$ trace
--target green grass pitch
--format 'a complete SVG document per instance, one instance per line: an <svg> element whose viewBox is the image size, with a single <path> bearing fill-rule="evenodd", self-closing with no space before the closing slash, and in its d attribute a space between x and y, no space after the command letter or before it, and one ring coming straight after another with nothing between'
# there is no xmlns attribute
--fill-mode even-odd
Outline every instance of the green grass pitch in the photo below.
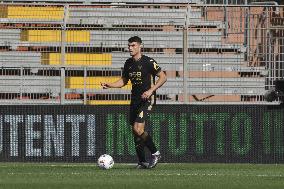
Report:
<svg viewBox="0 0 284 189"><path fill-rule="evenodd" d="M95 164L87 163L0 163L0 188L7 189L13 188L18 189L60 189L79 189L86 188L101 189L110 188L119 189L123 188L136 189L192 189L284 189L284 164L279 164L216 164L199 163L177 164L159 164L155 169L147 170L136 170L132 164L115 164L113 168L109 170L100 170Z"/></svg>

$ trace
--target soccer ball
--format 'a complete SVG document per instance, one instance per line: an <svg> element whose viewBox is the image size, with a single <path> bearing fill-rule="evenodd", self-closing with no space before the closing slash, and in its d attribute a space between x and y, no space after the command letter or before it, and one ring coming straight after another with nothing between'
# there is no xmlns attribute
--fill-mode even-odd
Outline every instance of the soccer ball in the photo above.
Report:
<svg viewBox="0 0 284 189"><path fill-rule="evenodd" d="M113 159L110 155L106 154L102 154L104 155L101 155L98 159L97 163L99 168L104 169L111 169L113 167L114 163Z"/></svg>

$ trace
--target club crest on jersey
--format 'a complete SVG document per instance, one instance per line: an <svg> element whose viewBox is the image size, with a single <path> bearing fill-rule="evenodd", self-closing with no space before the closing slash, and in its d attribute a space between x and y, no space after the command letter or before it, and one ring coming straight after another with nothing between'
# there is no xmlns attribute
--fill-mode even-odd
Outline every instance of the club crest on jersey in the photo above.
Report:
<svg viewBox="0 0 284 189"><path fill-rule="evenodd" d="M157 63L155 62L152 64L154 65L154 69L157 70L159 67Z"/></svg>

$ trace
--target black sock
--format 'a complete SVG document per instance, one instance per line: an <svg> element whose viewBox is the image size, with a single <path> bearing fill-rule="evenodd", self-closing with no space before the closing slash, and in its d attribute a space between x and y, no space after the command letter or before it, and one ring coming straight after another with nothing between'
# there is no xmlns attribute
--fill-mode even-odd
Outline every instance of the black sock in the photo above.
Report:
<svg viewBox="0 0 284 189"><path fill-rule="evenodd" d="M144 132L144 134L143 132L141 136L140 134L140 137L144 142L146 146L147 146L151 153L151 154L155 154L153 153L157 152L157 149L153 141L151 136L146 132Z"/></svg>
<svg viewBox="0 0 284 189"><path fill-rule="evenodd" d="M145 146L144 142L140 137L134 136L135 148L137 156L139 160L139 162L146 162L145 156L145 152L144 148Z"/></svg>

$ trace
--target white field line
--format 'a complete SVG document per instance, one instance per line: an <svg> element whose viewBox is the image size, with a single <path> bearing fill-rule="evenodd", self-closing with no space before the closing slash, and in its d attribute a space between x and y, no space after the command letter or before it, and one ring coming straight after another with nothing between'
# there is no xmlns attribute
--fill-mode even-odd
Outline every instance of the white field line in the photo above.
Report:
<svg viewBox="0 0 284 189"><path fill-rule="evenodd" d="M107 171L109 170L101 170L96 169L93 171L83 172L50 172L52 173L44 172L10 172L0 173L0 175L55 175L97 175L99 170L99 174L108 175L114 175L136 176L142 175L153 176L202 176L200 177L208 176L212 176L221 177L226 176L247 177L279 177L284 178L284 174L235 174L213 173L215 172L209 173L195 173L191 171L191 173L181 173L183 172L177 173L168 173L164 172L164 173L151 172L151 170L139 170L139 171L135 173L132 171L128 172L126 168L123 173L111 172ZM23 167L32 165L40 167L93 167L97 167L96 163L88 163L84 164L84 163L65 164L55 163L56 164L48 163L35 163L37 164L29 163L25 163L21 164L16 164L13 166L18 167ZM0 165L0 168L10 168L14 165L9 163L7 164L9 165ZM135 166L136 164L131 163L129 164L118 163L121 165ZM164 164L168 164L166 163L161 163Z"/></svg>
<svg viewBox="0 0 284 189"><path fill-rule="evenodd" d="M222 177L226 176L241 177L263 177L263 178L267 177L271 178L275 177L280 178L278 177L284 178L284 175L280 174L272 174L274 175L266 174L255 174L257 175L249 174L231 174L211 173L154 173L142 171L141 172L140 174L136 174L132 172L116 173L106 171L108 170L103 170L101 171L105 171L103 175L108 175L108 176L112 175L131 176L139 176L143 175L150 176L170 176L168 177L175 176L190 176L209 177L207 176L214 177ZM12 175L61 175L83 175L81 176L88 175L98 175L98 170L94 170L93 172L72 172L68 173L58 172L53 172L49 173L45 172L9 172L3 174ZM3 175L2 172L0 175Z"/></svg>

